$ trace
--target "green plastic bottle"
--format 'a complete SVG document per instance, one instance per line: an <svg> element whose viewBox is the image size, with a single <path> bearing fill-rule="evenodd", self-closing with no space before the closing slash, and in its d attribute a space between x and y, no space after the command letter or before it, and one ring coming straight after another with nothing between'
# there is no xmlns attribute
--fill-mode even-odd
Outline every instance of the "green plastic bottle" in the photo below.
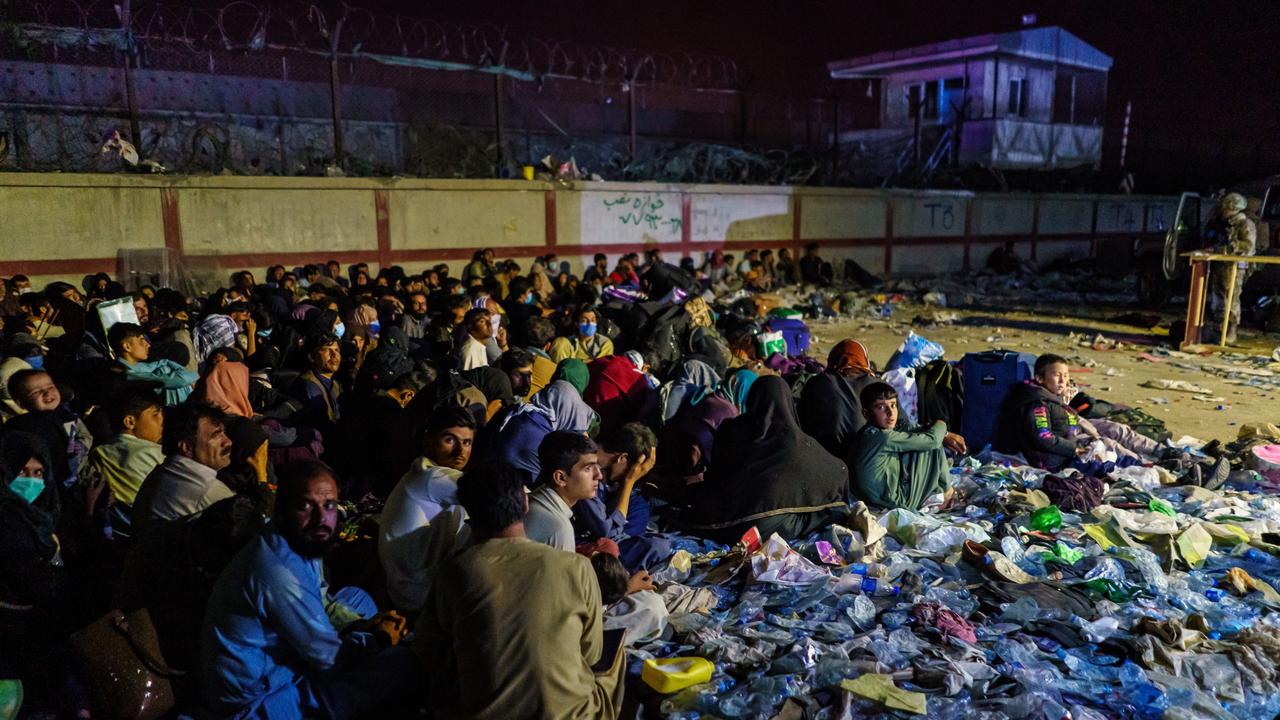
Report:
<svg viewBox="0 0 1280 720"><path fill-rule="evenodd" d="M1050 505L1033 512L1030 518L1030 525L1035 530L1043 532L1048 532L1056 530L1062 527L1062 519L1060 509L1055 505Z"/></svg>

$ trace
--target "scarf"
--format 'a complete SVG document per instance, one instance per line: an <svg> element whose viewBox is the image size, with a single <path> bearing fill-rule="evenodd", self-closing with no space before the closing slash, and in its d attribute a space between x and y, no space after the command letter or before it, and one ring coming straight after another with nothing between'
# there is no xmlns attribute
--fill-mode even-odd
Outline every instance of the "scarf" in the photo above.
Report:
<svg viewBox="0 0 1280 720"><path fill-rule="evenodd" d="M238 329L236 322L229 316L221 314L213 314L205 317L196 328L193 339L198 363L203 364L211 353L221 348L234 345Z"/></svg>
<svg viewBox="0 0 1280 720"><path fill-rule="evenodd" d="M687 400L689 405L695 405L718 387L721 378L710 365L699 360L686 360L680 366L674 379L662 388L662 415L661 422L665 424L678 413Z"/></svg>
<svg viewBox="0 0 1280 720"><path fill-rule="evenodd" d="M214 365L200 382L196 394L200 399L233 415L249 418L253 416L254 412L249 399L249 369L244 363L226 361Z"/></svg>
<svg viewBox="0 0 1280 720"><path fill-rule="evenodd" d="M584 361L574 358L567 358L559 363L552 377L552 382L560 380L566 381L574 387L580 395L586 390L590 379L589 369Z"/></svg>
<svg viewBox="0 0 1280 720"><path fill-rule="evenodd" d="M583 402L575 387L565 380L554 380L546 388L534 395L530 402L518 404L503 421L500 432L516 417L523 414L536 413L546 416L554 430L567 431L583 433L589 430L595 418L595 412Z"/></svg>
<svg viewBox="0 0 1280 720"><path fill-rule="evenodd" d="M746 400L750 389L759 376L756 372L743 368L739 368L729 372L720 390L720 394L734 404L740 414L745 410Z"/></svg>
<svg viewBox="0 0 1280 720"><path fill-rule="evenodd" d="M780 514L812 512L843 504L848 488L848 471L842 462L827 452L799 427L790 387L780 376L766 376L751 384L744 413L719 425L713 444L713 463L709 468L704 482L694 486L691 494L692 518L700 527L716 529L745 525L762 518Z"/></svg>
<svg viewBox="0 0 1280 720"><path fill-rule="evenodd" d="M846 375L853 375L870 373L871 371L866 350L862 343L852 339L845 339L832 348L829 354L827 362L828 369L832 372Z"/></svg>

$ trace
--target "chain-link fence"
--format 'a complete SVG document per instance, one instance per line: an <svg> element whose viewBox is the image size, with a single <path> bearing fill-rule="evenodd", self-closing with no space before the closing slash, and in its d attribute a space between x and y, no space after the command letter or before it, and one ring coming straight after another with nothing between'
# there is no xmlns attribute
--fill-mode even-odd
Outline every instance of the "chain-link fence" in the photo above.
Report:
<svg viewBox="0 0 1280 720"><path fill-rule="evenodd" d="M62 0L0 0L0 170L114 171L131 165L109 140L116 133L136 147L142 169L189 173L392 176L471 178L520 176L522 166L573 159L582 173L608 179L746 183L846 183L856 181L848 148L839 149L839 132L873 123L878 102L859 96L796 99L745 92L732 59L685 53L657 53L524 38L497 26L468 26L377 14L349 6L236 2L200 8L144 3Z"/></svg>

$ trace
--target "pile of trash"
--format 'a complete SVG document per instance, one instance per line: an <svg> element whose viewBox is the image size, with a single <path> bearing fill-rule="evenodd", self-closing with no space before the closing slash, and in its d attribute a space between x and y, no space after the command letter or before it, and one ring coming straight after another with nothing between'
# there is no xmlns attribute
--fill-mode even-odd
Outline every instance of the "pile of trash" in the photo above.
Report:
<svg viewBox="0 0 1280 720"><path fill-rule="evenodd" d="M855 504L847 524L793 543L749 533L734 548L681 538L681 549L653 578L670 592L697 592L702 600L672 612L661 638L632 650L630 672L649 681L643 704L669 718L844 718L917 715L933 718L1273 718L1280 707L1280 500L1280 450L1280 429L1263 426L1244 429L1238 442L1204 449L1235 456L1241 466L1220 490L1177 484L1173 475L1159 467L1101 465L1092 477L1076 474L1072 484L994 452L966 459L952 471L956 495L947 508L923 513L897 509L876 516ZM693 671L687 688L668 681L653 691L659 658Z"/></svg>

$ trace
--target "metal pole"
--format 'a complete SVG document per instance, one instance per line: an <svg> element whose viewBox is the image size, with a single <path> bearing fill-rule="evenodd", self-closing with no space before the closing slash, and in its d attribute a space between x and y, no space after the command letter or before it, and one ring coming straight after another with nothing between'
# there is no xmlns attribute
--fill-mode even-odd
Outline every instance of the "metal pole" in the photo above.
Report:
<svg viewBox="0 0 1280 720"><path fill-rule="evenodd" d="M340 90L338 60L336 53L331 56L330 67L331 111L332 117L335 164L341 167L343 163L344 150L340 111Z"/></svg>
<svg viewBox="0 0 1280 720"><path fill-rule="evenodd" d="M346 17L337 21L331 43L330 73L331 107L335 161L336 166L342 167L345 154L344 147L340 111L340 87L338 57L338 52L340 33Z"/></svg>
<svg viewBox="0 0 1280 720"><path fill-rule="evenodd" d="M1124 118L1122 130L1122 134L1120 156L1120 167L1122 171L1126 168L1127 150L1129 138L1132 105L1132 101L1126 101Z"/></svg>
<svg viewBox="0 0 1280 720"><path fill-rule="evenodd" d="M638 89L634 79L628 85L629 89L628 96L628 117L629 149L630 159L634 162L637 157L637 99Z"/></svg>
<svg viewBox="0 0 1280 720"><path fill-rule="evenodd" d="M503 73L494 73L494 99L496 154L495 161L495 177L501 177L504 161L505 133L504 124L504 98Z"/></svg>
<svg viewBox="0 0 1280 720"><path fill-rule="evenodd" d="M127 104L129 114L131 139L136 149L141 153L141 132L135 82L133 74L134 58L133 60L134 46L133 37L131 31L131 0L123 0L121 7L121 22L127 41L125 51L124 74Z"/></svg>

